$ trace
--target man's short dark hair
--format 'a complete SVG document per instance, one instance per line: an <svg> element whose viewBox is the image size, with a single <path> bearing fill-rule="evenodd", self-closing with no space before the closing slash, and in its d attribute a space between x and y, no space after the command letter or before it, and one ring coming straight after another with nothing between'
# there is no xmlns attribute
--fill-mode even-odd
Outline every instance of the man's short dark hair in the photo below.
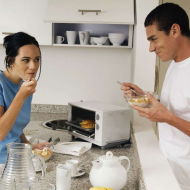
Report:
<svg viewBox="0 0 190 190"><path fill-rule="evenodd" d="M163 31L167 34L165 35L169 35L171 28L173 24L178 24L180 27L182 36L190 37L189 23L189 19L187 14L184 9L182 9L179 5L172 3L165 3L158 6L153 10L149 13L145 20L144 25L146 27L155 24L157 25L157 29L160 31Z"/></svg>

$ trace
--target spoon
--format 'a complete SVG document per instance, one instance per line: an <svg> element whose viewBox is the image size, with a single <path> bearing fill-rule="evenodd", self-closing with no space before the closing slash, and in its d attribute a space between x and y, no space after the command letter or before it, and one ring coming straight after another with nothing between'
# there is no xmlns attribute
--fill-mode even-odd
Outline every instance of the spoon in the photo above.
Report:
<svg viewBox="0 0 190 190"><path fill-rule="evenodd" d="M143 96L139 94L136 92L136 91L131 88L129 89L136 94L138 96ZM118 84L123 85L121 82L117 81Z"/></svg>
<svg viewBox="0 0 190 190"><path fill-rule="evenodd" d="M46 145L44 147L50 148L51 149L51 148L53 149L55 144L56 145L57 143L60 142L60 138L57 138L53 142L51 142L53 140L51 139L51 141L50 141L51 143L49 145ZM52 137L51 137L52 138ZM49 140L50 140L50 139Z"/></svg>

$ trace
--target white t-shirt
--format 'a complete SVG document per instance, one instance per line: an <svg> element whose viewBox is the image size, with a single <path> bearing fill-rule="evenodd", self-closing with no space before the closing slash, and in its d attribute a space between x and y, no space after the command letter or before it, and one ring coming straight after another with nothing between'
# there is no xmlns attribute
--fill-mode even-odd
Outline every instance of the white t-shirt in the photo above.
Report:
<svg viewBox="0 0 190 190"><path fill-rule="evenodd" d="M190 58L188 58L181 62L177 62L173 61L168 69L163 86L161 96L161 103L169 110L177 116L187 121L190 121ZM182 190L190 190L190 137L176 128L166 123L159 123L159 127L160 147L162 151L168 160L177 179L179 183Z"/></svg>

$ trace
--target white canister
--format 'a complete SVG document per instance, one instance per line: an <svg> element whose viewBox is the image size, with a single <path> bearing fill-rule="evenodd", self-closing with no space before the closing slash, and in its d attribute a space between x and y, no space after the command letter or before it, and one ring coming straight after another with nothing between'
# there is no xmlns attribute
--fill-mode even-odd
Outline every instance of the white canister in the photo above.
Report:
<svg viewBox="0 0 190 190"><path fill-rule="evenodd" d="M77 32L75 31L66 31L67 38L68 44L73 45L71 44L75 44L77 35Z"/></svg>
<svg viewBox="0 0 190 190"><path fill-rule="evenodd" d="M70 190L71 186L71 168L69 166L62 164L58 164L56 168L56 190Z"/></svg>

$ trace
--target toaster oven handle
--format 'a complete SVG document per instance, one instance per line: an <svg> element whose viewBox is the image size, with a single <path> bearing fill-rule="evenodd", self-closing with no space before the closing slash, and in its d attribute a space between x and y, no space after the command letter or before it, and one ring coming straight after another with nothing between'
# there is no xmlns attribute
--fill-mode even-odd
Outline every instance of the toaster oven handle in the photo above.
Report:
<svg viewBox="0 0 190 190"><path fill-rule="evenodd" d="M73 130L72 132L73 132L84 137L91 139L90 137L86 136L76 132L76 131Z"/></svg>

